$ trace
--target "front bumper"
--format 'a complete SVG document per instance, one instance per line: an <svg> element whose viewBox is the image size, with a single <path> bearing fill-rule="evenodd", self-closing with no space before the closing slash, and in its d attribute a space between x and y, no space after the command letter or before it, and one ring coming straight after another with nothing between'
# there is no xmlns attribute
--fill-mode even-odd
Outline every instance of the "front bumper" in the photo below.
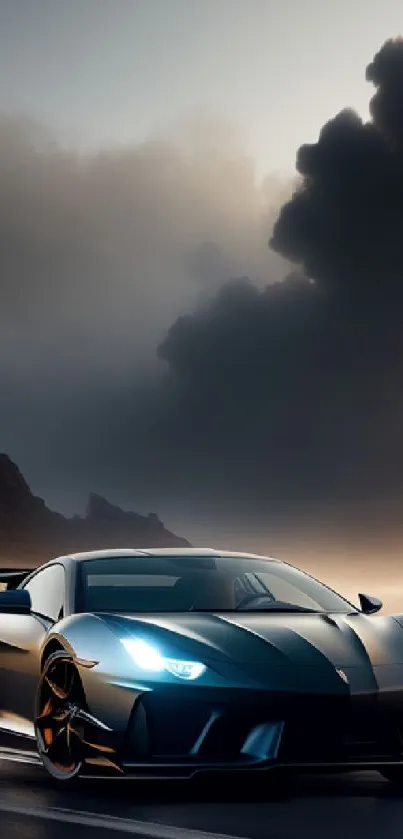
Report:
<svg viewBox="0 0 403 839"><path fill-rule="evenodd" d="M260 771L278 768L310 768L361 769L403 764L403 696L400 692L392 694L332 695L283 694L238 690L218 691L194 688L184 690L169 686L165 689L143 693L135 701L127 730L120 738L118 750L121 765L125 773L138 777L183 778L214 771Z"/></svg>

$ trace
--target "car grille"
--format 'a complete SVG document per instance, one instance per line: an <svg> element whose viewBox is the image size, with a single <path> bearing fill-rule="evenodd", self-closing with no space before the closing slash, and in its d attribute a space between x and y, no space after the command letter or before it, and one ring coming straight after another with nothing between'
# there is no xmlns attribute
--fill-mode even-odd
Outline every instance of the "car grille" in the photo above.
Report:
<svg viewBox="0 0 403 839"><path fill-rule="evenodd" d="M286 722L278 757L280 762L289 763L302 763L333 762L337 763L372 762L383 760L398 760L403 758L402 739L402 719L381 717L378 713L366 714L352 712L337 719L326 719L322 716L315 719L309 716L298 720L290 720Z"/></svg>
<svg viewBox="0 0 403 839"><path fill-rule="evenodd" d="M289 695L275 698L266 694L257 701L248 701L244 691L230 692L226 701L217 702L214 691L210 696L194 692L192 702L181 692L167 691L162 694L151 693L143 695L138 706L144 709L149 756L185 758L190 757L195 760L242 760L245 741L256 726L281 722L283 729L277 757L278 762L284 764L304 764L327 763L345 764L357 762L396 761L403 759L403 718L394 713L380 712L370 696L368 702L361 697L356 704L348 698ZM134 736L128 742L129 752L136 743Z"/></svg>

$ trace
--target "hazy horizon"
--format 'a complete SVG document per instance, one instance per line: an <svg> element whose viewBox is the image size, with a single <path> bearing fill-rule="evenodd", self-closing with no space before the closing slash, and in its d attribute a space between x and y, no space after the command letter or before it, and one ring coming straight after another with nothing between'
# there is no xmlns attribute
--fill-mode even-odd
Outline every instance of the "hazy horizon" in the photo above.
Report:
<svg viewBox="0 0 403 839"><path fill-rule="evenodd" d="M403 74L402 44L388 41L403 31L400 3L329 3L324 17L319 0L279 4L266 0L169 1L73 0L67 5L49 0L0 0L0 257L2 302L0 340L0 448L18 464L32 489L51 508L68 515L83 512L88 493L94 490L125 509L157 512L168 528L198 543L286 547L309 532L313 551L330 541L342 553L384 538L397 562L403 492L403 468L400 327L403 270L400 241Z"/></svg>

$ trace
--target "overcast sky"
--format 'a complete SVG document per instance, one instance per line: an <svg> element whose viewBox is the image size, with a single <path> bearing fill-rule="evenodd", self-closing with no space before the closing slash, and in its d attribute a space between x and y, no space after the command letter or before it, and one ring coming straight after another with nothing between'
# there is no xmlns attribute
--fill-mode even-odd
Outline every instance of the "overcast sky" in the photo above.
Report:
<svg viewBox="0 0 403 839"><path fill-rule="evenodd" d="M403 30L403 8L400 0L326 0L186 0L0 0L0 108L10 112L30 113L54 128L65 143L89 148L141 139L157 130L162 130L190 111L207 108L235 121L248 147L255 154L259 171L293 170L296 148L304 141L313 141L329 116L349 104L366 116L368 93L361 69L387 38Z"/></svg>
<svg viewBox="0 0 403 839"><path fill-rule="evenodd" d="M362 211L385 206L390 196L367 191L374 170L395 180L396 153L378 142L379 119L370 158L360 118L367 122L374 86L366 80L366 68L386 40L403 33L403 6L399 0L282 0L0 0L0 448L16 460L35 492L60 512L82 511L90 489L139 512L153 510L187 537L208 527L229 529L234 510L243 511L252 528L248 497L261 528L275 486L278 499L296 504L312 490L312 499L363 493L358 477L380 494L388 462L397 466L396 447L401 425L395 383L389 383L389 413L375 414L370 391L362 395L353 375L362 375L356 316L348 303L346 323L335 320L308 290L286 284L284 292L265 293L262 289L285 278L293 259L328 290L344 283L363 292L362 276L377 280L400 277L400 200L393 192L389 216L354 226ZM325 157L304 158L311 188L281 219L271 249L267 245L280 210L293 192L297 151L303 143L315 143L323 126L347 106L355 109L358 121L343 118L327 134L330 139ZM401 47L386 50L385 68L371 77L395 115L403 111ZM225 279L248 276L254 287L241 285L209 302ZM303 411L302 380L308 389L317 428ZM321 368L329 334L328 359L339 358L340 367ZM362 421L369 413L374 420L363 446ZM339 427L347 415L352 437L345 441ZM349 333L354 364L341 343ZM371 370L372 345L366 348L366 378ZM385 126L394 140L399 117ZM389 309L380 332L389 335ZM388 417L394 415L395 436L389 432ZM403 492L396 476L392 494ZM178 315L194 316L176 324ZM351 456L358 456L355 474Z"/></svg>

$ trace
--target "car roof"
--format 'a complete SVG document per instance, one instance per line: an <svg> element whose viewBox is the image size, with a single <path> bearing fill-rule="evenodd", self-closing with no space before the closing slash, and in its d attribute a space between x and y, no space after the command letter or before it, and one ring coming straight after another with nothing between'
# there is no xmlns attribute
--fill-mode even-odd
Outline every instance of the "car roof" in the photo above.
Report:
<svg viewBox="0 0 403 839"><path fill-rule="evenodd" d="M74 553L64 557L76 562L108 558L131 557L142 557L146 556L155 557L167 557L171 556L176 557L180 556L187 557L224 557L262 559L278 562L280 561L271 557L256 554L236 551L220 550L209 548L147 548L141 549L124 548L120 549L108 549Z"/></svg>

